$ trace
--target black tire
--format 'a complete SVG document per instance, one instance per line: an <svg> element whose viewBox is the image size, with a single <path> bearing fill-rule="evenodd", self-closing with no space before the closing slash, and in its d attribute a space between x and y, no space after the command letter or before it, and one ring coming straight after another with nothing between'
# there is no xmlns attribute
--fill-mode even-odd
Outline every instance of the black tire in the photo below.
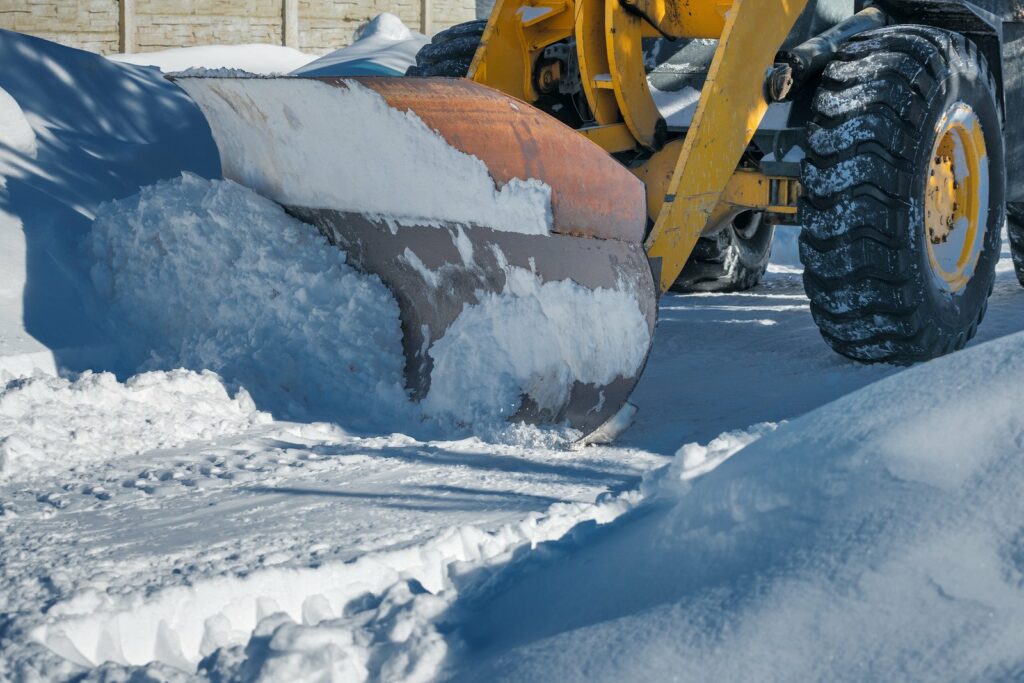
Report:
<svg viewBox="0 0 1024 683"><path fill-rule="evenodd" d="M985 313L999 255L1004 212L1005 172L1001 118L994 79L977 47L959 34L921 26L896 26L861 34L844 45L825 71L813 102L814 118L808 130L808 155L804 162L801 181L806 193L800 204L800 253L812 315L826 341L840 354L865 362L914 363L960 349L972 338ZM922 208L940 123L959 101L968 104L981 128L988 158L988 203L979 202L978 226L985 228L970 250L975 266L965 270L966 284L950 286L930 266L929 250L946 242L926 235Z"/></svg>
<svg viewBox="0 0 1024 683"><path fill-rule="evenodd" d="M1024 204L1014 203L1007 203L1007 232L1009 239L1014 267L1018 280L1024 287Z"/></svg>
<svg viewBox="0 0 1024 683"><path fill-rule="evenodd" d="M416 57L417 64L408 68L405 75L416 77L449 77L460 78L466 76L473 58L480 43L488 20L476 20L456 25L437 33L428 44L421 48Z"/></svg>
<svg viewBox="0 0 1024 683"><path fill-rule="evenodd" d="M734 224L710 237L703 237L698 240L693 252L673 286L673 291L686 292L734 292L747 290L757 285L766 271L770 258L774 226L760 220L760 214L748 219L757 222L740 231Z"/></svg>

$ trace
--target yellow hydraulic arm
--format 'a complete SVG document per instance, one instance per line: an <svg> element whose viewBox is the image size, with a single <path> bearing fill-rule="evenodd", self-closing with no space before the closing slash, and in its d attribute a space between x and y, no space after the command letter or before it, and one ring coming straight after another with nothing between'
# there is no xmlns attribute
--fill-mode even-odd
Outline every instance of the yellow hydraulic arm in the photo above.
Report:
<svg viewBox="0 0 1024 683"><path fill-rule="evenodd" d="M738 166L767 110L766 78L778 51L806 4L806 0L498 0L470 69L469 78L532 103L539 98L538 81L565 77L536 67L546 48L574 37L582 89L595 122L579 132L612 153L636 150L647 158L631 169L648 184L648 214L654 225L645 243L650 257L661 260L660 288L664 292L675 282L701 234L735 207L768 208L777 203L779 182ZM649 90L643 61L642 38L658 36L719 39L718 46L694 117L684 138L666 143L667 131ZM792 188L784 187L783 197L792 197Z"/></svg>

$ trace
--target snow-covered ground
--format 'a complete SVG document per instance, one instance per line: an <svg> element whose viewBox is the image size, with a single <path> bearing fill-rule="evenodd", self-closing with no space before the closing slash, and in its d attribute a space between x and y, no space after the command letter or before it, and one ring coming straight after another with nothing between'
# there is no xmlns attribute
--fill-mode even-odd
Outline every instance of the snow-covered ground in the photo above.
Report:
<svg viewBox="0 0 1024 683"><path fill-rule="evenodd" d="M401 396L396 313L380 283L356 274L308 228L249 190L215 179L216 165L201 148L177 157L167 138L138 122L172 113L162 131L190 136L188 103L148 70L108 65L113 70L73 91L40 88L0 70L0 233L5 335L64 342L50 369L72 357L98 373L31 376L31 363L12 351L0 394L0 681L209 679L215 681L648 680L1018 680L1024 671L1019 642L1024 612L1021 509L1024 363L1024 296L1005 253L986 321L968 351L912 369L857 365L833 354L819 338L802 291L793 229L781 229L765 284L746 294L665 296L647 371L634 395L639 420L615 445L570 451L558 433L513 426L484 440L430 419ZM107 94L135 89L152 98L112 97L98 120L58 119L53 101L79 114ZM47 47L3 34L0 49L6 65ZM60 51L31 60L54 75L74 56ZM40 296L37 277L57 276L66 297ZM133 179L130 165L154 155L163 160ZM73 335L83 317L95 328L91 337ZM47 185L61 160L72 169ZM158 101L157 113L125 104Z"/></svg>

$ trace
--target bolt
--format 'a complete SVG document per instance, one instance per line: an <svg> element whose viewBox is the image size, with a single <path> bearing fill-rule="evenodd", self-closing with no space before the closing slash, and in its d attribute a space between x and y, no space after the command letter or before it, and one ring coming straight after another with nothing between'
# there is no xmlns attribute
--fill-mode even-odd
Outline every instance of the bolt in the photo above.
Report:
<svg viewBox="0 0 1024 683"><path fill-rule="evenodd" d="M794 83L793 72L792 67L787 64L775 64L768 72L766 77L765 88L767 99L771 102L781 102L788 96L793 87Z"/></svg>

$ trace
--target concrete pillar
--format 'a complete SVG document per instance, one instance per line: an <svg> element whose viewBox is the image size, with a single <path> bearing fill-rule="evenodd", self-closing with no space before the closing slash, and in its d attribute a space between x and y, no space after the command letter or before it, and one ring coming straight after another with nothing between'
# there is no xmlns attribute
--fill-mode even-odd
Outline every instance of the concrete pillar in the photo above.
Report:
<svg viewBox="0 0 1024 683"><path fill-rule="evenodd" d="M426 35L431 35L432 31L433 0L420 0L420 32Z"/></svg>
<svg viewBox="0 0 1024 683"><path fill-rule="evenodd" d="M299 0L282 0L283 4L282 11L283 25L282 30L283 44L286 46L300 49L299 26Z"/></svg>
<svg viewBox="0 0 1024 683"><path fill-rule="evenodd" d="M119 51L122 53L132 53L136 51L135 0L119 0L118 33L119 31Z"/></svg>

